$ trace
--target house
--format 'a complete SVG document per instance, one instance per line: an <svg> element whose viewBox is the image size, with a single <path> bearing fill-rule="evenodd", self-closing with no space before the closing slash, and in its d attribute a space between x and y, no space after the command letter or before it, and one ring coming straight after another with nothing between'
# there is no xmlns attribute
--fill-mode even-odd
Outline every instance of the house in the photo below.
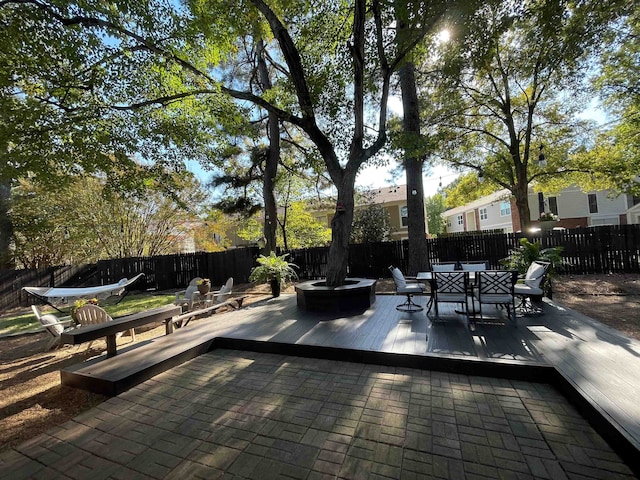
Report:
<svg viewBox="0 0 640 480"><path fill-rule="evenodd" d="M558 217L557 226L569 228L604 225L617 225L631 223L640 223L640 197L625 195L614 196L610 190L584 192L576 185L561 190L558 194L547 195L529 190L529 205L532 225L537 223L541 213L548 212ZM475 231L500 230L506 233L520 230L520 221L514 199L506 188L465 205L448 210L443 213L447 226L447 233Z"/></svg>
<svg viewBox="0 0 640 480"><path fill-rule="evenodd" d="M403 240L408 239L407 185L396 185L386 187L372 189L367 192L368 203L383 206L389 215L391 226L391 240ZM330 227L334 211L319 210L311 214L320 222ZM428 227L426 217L426 207L425 209L425 231L428 235ZM356 205L356 210L364 205Z"/></svg>
<svg viewBox="0 0 640 480"><path fill-rule="evenodd" d="M637 203L627 211L627 223L630 224L640 224L640 203Z"/></svg>

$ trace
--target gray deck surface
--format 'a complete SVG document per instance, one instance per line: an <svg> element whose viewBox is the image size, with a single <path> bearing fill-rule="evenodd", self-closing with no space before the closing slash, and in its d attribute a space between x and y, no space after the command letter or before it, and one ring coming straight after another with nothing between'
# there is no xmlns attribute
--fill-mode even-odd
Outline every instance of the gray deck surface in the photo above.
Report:
<svg viewBox="0 0 640 480"><path fill-rule="evenodd" d="M518 318L518 328L505 323L500 311L491 311L495 320L479 325L474 333L469 331L462 316L441 308L442 322L430 323L423 312L408 314L395 310L402 297L379 295L373 308L359 315L337 317L298 311L294 296L284 295L279 298L201 320L142 347L91 366L94 375L107 374L146 362L153 362L180 346L197 345L221 337L421 355L443 355L489 362L537 362L555 365L600 411L618 425L636 445L640 445L640 345L597 322L548 302L543 316ZM391 375L408 375L412 386L423 376L444 383L452 396L437 405L441 408L453 402L449 421L429 406L424 412L433 422L428 433L444 447L435 452L432 446L408 447L410 429L403 422L403 448L393 456L390 450L395 441L363 438L357 434L360 423L339 422L317 434L327 443L327 435L347 435L339 452L324 452L325 443L314 444L314 462L290 474L295 478L358 478L358 466L371 465L377 448L384 448L389 459L377 473L378 478L414 478L417 472L403 467L411 454L423 458L423 473L451 478L495 478L496 473L508 478L629 478L630 473L573 411L568 413L564 399L531 396L545 405L539 411L522 398L521 391L549 390L539 385L412 370L344 364L322 360L316 363L330 369L382 372ZM75 460L66 467L53 470L62 478L81 478L68 472L91 470L93 464L114 463L101 478L128 478L123 472L137 471L139 478L188 478L183 472L206 470L202 477L211 478L222 472L241 478L268 478L260 475L270 463L282 462L267 452L278 442L292 441L305 446L301 438L317 430L289 418L288 427L260 424L252 434L235 432L227 439L224 421L212 421L203 412L224 416L225 408L237 423L245 415L256 415L248 409L217 405L216 395L210 397L201 388L224 388L216 383L223 376L212 353L170 370L109 401L70 423L0 457L0 474L9 478L29 478L53 473L42 456L53 458L66 448ZM481 421L468 411L485 411L487 398L480 399L481 406L466 405L458 411L452 407L465 391L483 392L507 393L506 399L496 397L496 402L523 402L532 419L515 429L505 427L502 449L490 443L491 430L486 425L465 423ZM108 430L109 438L103 442L116 442L119 435L131 444L124 462L103 453L90 461L85 453L97 450L77 444L76 433L95 443ZM222 469L183 453L199 451L206 442L225 443L214 439L219 435L236 446L224 444L232 458ZM157 443L151 445L139 438L142 431L157 429L176 434L169 461L164 460ZM254 397L255 374L231 390L236 399ZM293 359L253 353L259 371L261 361L287 369ZM263 453L252 459L254 467L240 471L235 459L241 453L250 453L249 447ZM294 401L290 396L265 402L260 413L261 418L281 409L281 402ZM353 401L367 403L372 394L370 390L360 400L352 389L345 387L344 393L353 395ZM468 435L478 435L473 447L460 446ZM328 473L316 466L320 460L335 464ZM272 374L280 369L264 367L265 378ZM307 387L311 401L320 394ZM117 427L119 422L142 422L134 425ZM163 417L170 424L165 427L156 424ZM309 376L308 359L301 369ZM349 452L363 450L348 461ZM401 471L392 468L401 458ZM122 409L134 415L120 417ZM543 437L531 436L530 427ZM153 467L165 462L155 475ZM512 440L514 452L506 453ZM178 407L173 418L170 406ZM392 413L393 405L381 409ZM505 392L492 392L499 385ZM284 384L282 394L291 393ZM145 422L145 415L157 416ZM190 378L185 386L182 377ZM406 408L422 408L417 404Z"/></svg>

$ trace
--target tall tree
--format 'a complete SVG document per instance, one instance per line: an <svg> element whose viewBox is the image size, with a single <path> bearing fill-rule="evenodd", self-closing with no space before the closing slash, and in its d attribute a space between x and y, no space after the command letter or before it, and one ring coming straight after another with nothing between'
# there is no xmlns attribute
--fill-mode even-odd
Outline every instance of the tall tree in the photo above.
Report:
<svg viewBox="0 0 640 480"><path fill-rule="evenodd" d="M419 271L427 270L428 264L425 224L423 169L426 158L426 152L422 152L417 148L420 143L418 139L421 133L420 124L420 111L415 74L415 63L408 57L398 72L402 97L403 113L403 129L405 134L404 165L407 189L408 236L409 252L408 273L413 276ZM404 17L408 10L396 9L398 34L397 38L399 43L403 42L406 37L410 38L411 21ZM413 142L409 141L413 137Z"/></svg>
<svg viewBox="0 0 640 480"><path fill-rule="evenodd" d="M489 5L479 11L472 26L473 33L458 43L448 42L452 47L445 72L450 81L448 88L442 90L440 98L446 109L454 113L442 125L450 130L453 141L443 156L455 166L474 170L512 193L518 210L522 229L527 229L530 222L528 187L531 182L554 175L562 175L577 169L567 162L568 153L579 144L579 132L586 126L575 118L584 103L577 101L581 87L581 81L590 66L585 60L599 45L599 37L619 14L618 7L624 6L625 2L569 2L554 0L545 2L529 1L517 6L509 3L496 7ZM537 161L543 154L548 165L540 167Z"/></svg>
<svg viewBox="0 0 640 480"><path fill-rule="evenodd" d="M357 172L364 163L381 151L386 141L387 103L391 76L407 54L435 23L438 17L427 16L415 19L411 37L396 48L391 48L386 39L393 38L392 26L394 12L375 0L369 4L364 0L356 0L352 9L342 9L322 4L312 15L307 15L311 20L308 24L296 25L295 30L289 30L274 9L261 0L251 1L266 20L279 48L279 53L283 59L295 104L282 106L236 91L228 91L233 97L249 99L268 110L276 111L283 120L299 127L315 145L324 161L325 167L337 190L336 212L332 221L332 240L328 261L327 284L335 286L342 284L346 275L348 245L354 209L354 185ZM375 133L370 139L367 133L367 113L364 100L369 100L371 109L376 112ZM313 30L314 40L319 46L312 47L303 36L297 45L291 35L291 31L309 33L311 27L317 27ZM349 68L336 68L334 81L325 75L327 66L336 67L338 58L344 61L347 57L350 61ZM350 124L338 123L347 131L334 129L322 130L320 122L341 122L341 118L351 118ZM300 22L303 17L294 12L287 12L286 18ZM348 152L341 151L340 143L349 144ZM332 97L323 96L321 88L331 92ZM338 25L348 25L348 29L337 30ZM333 59L327 52L337 52ZM320 78L325 84L317 83Z"/></svg>
<svg viewBox="0 0 640 480"><path fill-rule="evenodd" d="M600 70L593 83L593 93L603 100L610 118L603 130L595 137L594 142L587 145L575 155L575 159L586 169L590 167L594 173L590 175L579 175L576 181L593 189L612 189L617 192L624 192L640 197L640 183L637 176L640 171L640 87L640 12L637 8L614 25L609 35L604 37L604 48L600 58Z"/></svg>
<svg viewBox="0 0 640 480"><path fill-rule="evenodd" d="M428 225L430 234L436 236L445 231L445 222L441 214L446 210L445 203L445 199L443 193L437 193L427 198L425 205L427 213Z"/></svg>
<svg viewBox="0 0 640 480"><path fill-rule="evenodd" d="M65 49L57 52L50 65L60 66L59 58L71 57L74 61L69 82L56 78L56 86L65 85L78 97L72 106L92 106L88 116L96 119L96 111L120 112L120 135L131 142L137 136L167 147L191 148L193 157L213 149L197 149L198 145L217 146L214 134L222 118L233 128L245 101L275 114L281 121L299 127L315 146L337 191L336 214L333 219L327 283L336 286L342 284L346 275L349 234L353 217L355 177L361 166L381 151L386 142L387 104L391 78L404 58L437 21L425 7L423 16L416 18L410 38L400 46L394 44L394 12L392 7L377 0L354 0L351 6L338 3L300 4L282 1L249 0L231 3L217 0L189 3L189 21L175 4L161 0L127 4L127 8L115 9L103 4L68 4L62 7L52 3L28 0L8 4L7 14L16 25L23 14L31 16L23 25L28 31L35 28L28 23L37 19L38 36L65 37ZM270 91L258 96L235 81L231 61L237 49L237 39L250 34L265 40L265 47L275 49L271 57L278 60L281 74ZM61 112L68 108L64 89L51 96L45 83L46 97ZM175 160L180 157L161 150L144 152L150 159L162 164L163 155ZM269 27L259 32L255 27L257 16ZM135 128L127 128L135 112ZM195 141L188 142L186 133L194 134ZM21 38L24 32L14 27L14 31ZM173 131L168 126L177 124L181 127ZM31 59L37 47L26 54Z"/></svg>

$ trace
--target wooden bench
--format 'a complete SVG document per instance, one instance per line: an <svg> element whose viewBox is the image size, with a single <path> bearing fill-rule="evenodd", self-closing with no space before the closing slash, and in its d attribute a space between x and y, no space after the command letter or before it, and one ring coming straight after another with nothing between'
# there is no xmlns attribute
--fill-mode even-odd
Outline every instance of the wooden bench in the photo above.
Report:
<svg viewBox="0 0 640 480"><path fill-rule="evenodd" d="M219 309L223 307L230 306L235 309L241 308L244 300L248 295L233 297L223 302L199 309L193 310L165 320L166 335L173 333L175 327L176 328L184 327L189 323L191 319L208 314L214 313Z"/></svg>
<svg viewBox="0 0 640 480"><path fill-rule="evenodd" d="M117 355L116 335L120 332L155 322L167 321L181 314L181 306L168 305L163 307L153 309L121 317L116 318L111 321L95 325L88 325L67 331L62 333L60 343L75 345L105 337L107 344L107 357L111 357Z"/></svg>

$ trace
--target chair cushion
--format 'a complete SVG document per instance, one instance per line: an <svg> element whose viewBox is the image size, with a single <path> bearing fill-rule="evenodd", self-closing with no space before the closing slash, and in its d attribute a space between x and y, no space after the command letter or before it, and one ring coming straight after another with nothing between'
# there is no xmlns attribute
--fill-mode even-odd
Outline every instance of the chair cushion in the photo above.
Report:
<svg viewBox="0 0 640 480"><path fill-rule="evenodd" d="M539 287L535 287L525 284L516 284L514 287L514 294L521 296L540 295L544 294L543 290Z"/></svg>
<svg viewBox="0 0 640 480"><path fill-rule="evenodd" d="M467 264L461 263L461 267L463 271L485 271L486 269L486 264L483 263L479 264Z"/></svg>
<svg viewBox="0 0 640 480"><path fill-rule="evenodd" d="M483 294L481 297L474 292L474 296L478 299L484 304L503 304L512 303L513 299L513 296L508 294Z"/></svg>
<svg viewBox="0 0 640 480"><path fill-rule="evenodd" d="M424 292L426 287L424 284L417 283L413 283L411 284L406 284L405 286L401 287L397 287L396 292L402 294L410 293L414 293L418 294Z"/></svg>
<svg viewBox="0 0 640 480"><path fill-rule="evenodd" d="M445 303L449 302L452 303L461 303L466 302L467 298L467 294L446 293L437 294L437 301Z"/></svg>
<svg viewBox="0 0 640 480"><path fill-rule="evenodd" d="M432 271L435 272L451 272L455 271L456 264L444 264L440 265L436 264L433 265L432 266Z"/></svg>
<svg viewBox="0 0 640 480"><path fill-rule="evenodd" d="M64 328L59 322L58 318L52 314L45 314L40 317L40 321L45 328L55 337L59 337L64 330Z"/></svg>
<svg viewBox="0 0 640 480"><path fill-rule="evenodd" d="M539 286L546 271L546 266L533 262L528 269L524 281L524 283L532 287L537 287Z"/></svg>
<svg viewBox="0 0 640 480"><path fill-rule="evenodd" d="M405 286L406 285L406 281L401 271L396 267L391 272L395 283L397 288L401 288Z"/></svg>

